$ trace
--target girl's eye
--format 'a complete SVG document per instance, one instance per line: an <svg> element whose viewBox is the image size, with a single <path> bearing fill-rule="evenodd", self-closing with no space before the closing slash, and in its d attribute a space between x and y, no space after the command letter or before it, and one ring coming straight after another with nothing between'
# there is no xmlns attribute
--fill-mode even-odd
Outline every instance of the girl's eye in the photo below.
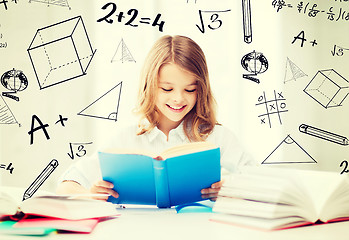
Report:
<svg viewBox="0 0 349 240"><path fill-rule="evenodd" d="M187 92L191 93L196 91L196 89L193 89L189 90L184 90Z"/></svg>
<svg viewBox="0 0 349 240"><path fill-rule="evenodd" d="M172 89L161 88L163 91L168 92L172 91Z"/></svg>

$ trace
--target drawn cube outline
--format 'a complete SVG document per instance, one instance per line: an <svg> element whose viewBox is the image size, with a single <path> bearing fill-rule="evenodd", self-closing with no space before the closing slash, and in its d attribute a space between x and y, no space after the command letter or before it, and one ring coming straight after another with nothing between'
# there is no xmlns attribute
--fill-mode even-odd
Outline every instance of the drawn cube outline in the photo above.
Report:
<svg viewBox="0 0 349 240"><path fill-rule="evenodd" d="M306 93L326 109L331 107L335 107L340 106L345 99L349 93L349 83L346 79L333 69L326 70L319 70L308 84L303 91Z"/></svg>
<svg viewBox="0 0 349 240"><path fill-rule="evenodd" d="M92 49L92 47L87 32L81 16L77 16L43 28L38 29L28 49L27 50L38 82L41 89L49 87L84 75L96 51Z"/></svg>

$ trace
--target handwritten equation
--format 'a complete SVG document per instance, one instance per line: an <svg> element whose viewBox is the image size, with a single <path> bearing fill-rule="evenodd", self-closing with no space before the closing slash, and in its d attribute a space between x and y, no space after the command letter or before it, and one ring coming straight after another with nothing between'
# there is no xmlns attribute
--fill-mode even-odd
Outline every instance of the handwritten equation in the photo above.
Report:
<svg viewBox="0 0 349 240"><path fill-rule="evenodd" d="M331 51L332 56L336 56L341 57L343 56L345 52L349 50L349 48L346 48L336 45L336 43Z"/></svg>
<svg viewBox="0 0 349 240"><path fill-rule="evenodd" d="M76 156L80 158L86 155L87 154L86 145L92 144L92 142L88 142L86 143L69 143L70 148L70 152L66 154L70 157L73 161L75 157Z"/></svg>
<svg viewBox="0 0 349 240"><path fill-rule="evenodd" d="M201 33L205 33L205 26L206 26L211 30L215 30L221 27L223 23L223 22L221 19L219 14L224 13L231 11L229 8L228 10L216 11L207 11L199 10L200 25L197 25L196 23L197 28L199 29ZM205 23L203 15L209 15L209 24Z"/></svg>
<svg viewBox="0 0 349 240"><path fill-rule="evenodd" d="M283 9L295 9L299 14L303 14L309 16L307 17L314 18L323 15L330 21L348 21L349 19L349 11L347 11L341 7L335 7L331 6L327 8L322 7L316 3L312 3L304 1L300 1L296 4L292 3L287 3L286 1L282 0L273 0L272 2L272 6L277 10L275 11L279 12Z"/></svg>
<svg viewBox="0 0 349 240"><path fill-rule="evenodd" d="M5 169L3 170L9 171L10 174L12 174L14 169L14 166L13 168L12 163L9 163L8 165L0 163L0 169Z"/></svg>
<svg viewBox="0 0 349 240"><path fill-rule="evenodd" d="M0 22L0 49L3 48L7 48L7 42L5 41L6 42L2 42L3 37L3 33L1 31L1 26L2 26Z"/></svg>
<svg viewBox="0 0 349 240"><path fill-rule="evenodd" d="M343 160L340 164L340 167L343 168L340 174L342 174L347 173L345 174L349 173L349 167L348 169L349 165L349 164L347 160Z"/></svg>
<svg viewBox="0 0 349 240"><path fill-rule="evenodd" d="M136 9L130 9L127 11L127 15L122 11L120 11L117 15L117 7L116 3L110 2L106 4L100 9L105 10L109 9L109 11L105 16L98 19L97 22L102 22L104 21L110 24L114 23L114 19L111 18L116 16L116 20L121 23L125 18L125 22L126 21L125 25L133 27L138 27L139 25L137 24L150 24L154 27L158 26L159 32L163 32L164 25L165 23L164 21L160 21L161 15L160 13L156 15L155 19L151 22L151 18L147 17L140 17L140 20L137 22L139 11Z"/></svg>

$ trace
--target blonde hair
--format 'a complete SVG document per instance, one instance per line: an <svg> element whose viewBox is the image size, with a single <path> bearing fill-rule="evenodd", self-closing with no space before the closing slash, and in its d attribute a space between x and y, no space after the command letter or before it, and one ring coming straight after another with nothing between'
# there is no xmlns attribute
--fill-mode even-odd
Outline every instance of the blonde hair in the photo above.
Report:
<svg viewBox="0 0 349 240"><path fill-rule="evenodd" d="M148 132L158 125L159 118L159 114L155 104L156 98L156 94L158 87L159 71L162 66L167 63L173 63L192 74L197 78L197 100L195 105L191 111L183 118L183 125L185 134L190 141L204 141L211 132L216 124L215 102L210 85L206 59L202 50L194 41L187 37L183 36L170 36L166 35L157 40L151 49L145 61L141 75L141 82L138 99L138 104L135 111L140 114L143 119L148 119L149 125L140 124L138 135Z"/></svg>

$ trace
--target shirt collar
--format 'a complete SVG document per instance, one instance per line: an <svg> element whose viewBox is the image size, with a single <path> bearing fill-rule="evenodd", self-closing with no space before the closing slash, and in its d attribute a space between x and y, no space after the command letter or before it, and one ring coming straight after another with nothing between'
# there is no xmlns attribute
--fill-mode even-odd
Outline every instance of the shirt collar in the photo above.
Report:
<svg viewBox="0 0 349 240"><path fill-rule="evenodd" d="M183 122L181 122L179 126L176 128L171 130L169 134L169 138L172 138L176 136L177 135L180 139L183 142L187 140L187 138L184 131ZM147 133L147 135L149 142L153 142L156 138L161 136L165 138L163 139L166 139L166 137L164 133L156 127L155 128L151 130L151 131Z"/></svg>

